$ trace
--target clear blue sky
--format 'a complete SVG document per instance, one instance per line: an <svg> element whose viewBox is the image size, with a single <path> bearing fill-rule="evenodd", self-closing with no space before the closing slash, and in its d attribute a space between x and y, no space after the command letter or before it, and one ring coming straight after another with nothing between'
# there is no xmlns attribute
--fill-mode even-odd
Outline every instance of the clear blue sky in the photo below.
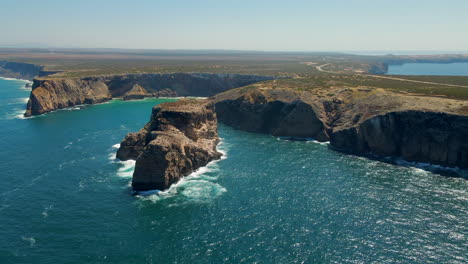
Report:
<svg viewBox="0 0 468 264"><path fill-rule="evenodd" d="M423 50L464 51L468 50L468 0L319 0L234 0L230 1L216 0L200 0L196 1L178 0L0 0L0 46L16 44L26 46L43 45L57 47L179 49L225 49L248 50L302 51L347 50Z"/></svg>

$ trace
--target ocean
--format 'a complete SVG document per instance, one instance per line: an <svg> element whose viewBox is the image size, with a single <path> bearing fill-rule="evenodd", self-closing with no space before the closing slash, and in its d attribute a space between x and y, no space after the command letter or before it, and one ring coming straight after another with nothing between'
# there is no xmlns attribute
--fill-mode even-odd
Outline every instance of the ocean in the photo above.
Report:
<svg viewBox="0 0 468 264"><path fill-rule="evenodd" d="M400 65L389 65L387 74L396 75L440 75L463 76L468 76L468 65L467 61L462 63L407 63Z"/></svg>
<svg viewBox="0 0 468 264"><path fill-rule="evenodd" d="M24 81L0 79L0 260L1 264L18 263L438 263L466 263L468 256L468 181L459 177L447 177L420 165L403 163L404 166L340 153L330 149L327 143L282 140L268 135L239 131L220 124L219 131L222 142L219 149L225 153L224 159L212 163L186 178L160 196L136 197L131 195L130 182L135 162L114 160L116 149L126 133L139 130L149 119L152 106L172 99L149 99L125 102L117 100L97 105L76 107L26 119L21 117L29 94Z"/></svg>

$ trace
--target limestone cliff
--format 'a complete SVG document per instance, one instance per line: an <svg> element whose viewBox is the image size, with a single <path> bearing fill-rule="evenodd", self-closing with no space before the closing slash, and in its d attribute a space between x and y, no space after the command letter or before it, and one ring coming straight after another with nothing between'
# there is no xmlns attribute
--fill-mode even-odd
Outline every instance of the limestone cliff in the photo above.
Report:
<svg viewBox="0 0 468 264"><path fill-rule="evenodd" d="M164 103L154 107L152 113L150 122L138 132L128 134L122 142L117 154L118 158L122 160L136 159L136 165L132 183L134 191L143 191L156 189L161 190L169 189L170 185L177 182L184 176L188 175L197 169L221 157L221 153L216 151L216 146L219 141L217 130L217 120L213 102L206 100L192 100L184 99L176 102Z"/></svg>
<svg viewBox="0 0 468 264"><path fill-rule="evenodd" d="M332 147L338 150L359 155L369 155L401 157L410 161L428 162L445 166L468 168L468 162L468 117L466 113L468 101L429 97L418 97L393 93L376 88L339 88L303 90L269 88L262 83L251 87L231 90L212 97L216 104L219 121L239 129L266 133L276 136L303 138L313 138L319 141L330 141Z"/></svg>
<svg viewBox="0 0 468 264"><path fill-rule="evenodd" d="M273 79L273 77L264 76L229 74L176 73L174 74L135 74L74 78L44 78L34 80L33 87L25 116L38 115L59 109L81 104L88 104L97 103L109 100L116 97L122 97L126 99L140 99L144 97L173 96L195 96L204 97L211 96L230 89L243 86L257 82Z"/></svg>

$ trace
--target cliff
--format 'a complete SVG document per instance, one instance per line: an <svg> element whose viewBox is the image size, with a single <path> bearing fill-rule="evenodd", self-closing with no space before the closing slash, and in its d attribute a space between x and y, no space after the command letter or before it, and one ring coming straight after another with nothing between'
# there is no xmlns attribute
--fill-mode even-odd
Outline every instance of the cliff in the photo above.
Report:
<svg viewBox="0 0 468 264"><path fill-rule="evenodd" d="M35 77L40 75L40 74L44 67L36 65L27 63L15 62L4 61L0 61L0 76L4 77L22 79L31 80Z"/></svg>
<svg viewBox="0 0 468 264"><path fill-rule="evenodd" d="M369 155L401 157L410 161L427 162L444 166L468 168L468 144L466 137L468 130L467 101L430 97L421 97L393 93L377 88L340 88L301 90L273 88L263 84L255 84L250 87L231 90L212 97L215 103L219 121L238 129L266 133L271 135L298 138L312 138L322 142L329 141L332 148L345 152L360 155Z"/></svg>
<svg viewBox="0 0 468 264"><path fill-rule="evenodd" d="M206 100L190 100L184 99L177 102L165 103L155 106L152 111L150 122L138 132L128 134L122 142L116 157L122 160L136 159L136 164L132 182L133 191L162 190L168 189L172 184L213 160L219 159L222 155L215 150L219 140L217 132L217 121L213 102Z"/></svg>
<svg viewBox="0 0 468 264"><path fill-rule="evenodd" d="M176 74L139 74L117 75L77 78L44 78L34 80L33 89L31 93L25 116L38 115L59 109L69 107L80 104L90 104L103 102L116 97L122 97L125 99L140 99L145 97L172 96L192 96L207 97L234 88L239 87L266 80L274 79L273 77L252 75L223 74L174 73Z"/></svg>
<svg viewBox="0 0 468 264"><path fill-rule="evenodd" d="M335 130L331 135L331 144L335 148L348 153L364 154L369 153L380 156L386 156L401 157L408 161L415 161L441 165L445 166L467 168L468 166L468 141L465 139L468 134L468 116L452 115L452 114L417 111L401 111L375 116L365 121L348 128Z"/></svg>

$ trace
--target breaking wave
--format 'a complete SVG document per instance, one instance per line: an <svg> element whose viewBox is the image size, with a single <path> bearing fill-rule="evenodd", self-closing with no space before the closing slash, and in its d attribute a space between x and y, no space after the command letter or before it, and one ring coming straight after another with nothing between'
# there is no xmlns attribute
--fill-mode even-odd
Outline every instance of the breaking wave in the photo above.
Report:
<svg viewBox="0 0 468 264"><path fill-rule="evenodd" d="M307 143L313 143L323 145L329 145L330 143L329 141L323 142L317 141L316 139L312 138L293 137L284 136L281 136L276 138L278 139L277 140L295 141L303 141Z"/></svg>
<svg viewBox="0 0 468 264"><path fill-rule="evenodd" d="M116 161L122 166L118 169L117 174L117 176L127 178L132 177L135 169L135 165L136 161L134 160L129 160L125 161Z"/></svg>
<svg viewBox="0 0 468 264"><path fill-rule="evenodd" d="M171 206L176 206L188 203L207 203L218 197L228 190L216 182L219 178L220 173L219 162L227 158L228 154L228 148L222 139L218 145L217 150L224 155L218 160L212 161L205 166L198 169L188 176L184 177L178 182L172 185L168 190L160 192L156 194L147 196L136 196L141 200L155 202L167 202Z"/></svg>
<svg viewBox="0 0 468 264"><path fill-rule="evenodd" d="M219 161L213 161L206 166L199 169L188 176L183 178L177 183L172 185L169 189L150 196L136 196L143 201L160 202L165 202L169 203L169 206L176 206L188 203L206 203L221 195L228 190L216 182L219 176L219 168L217 162Z"/></svg>

